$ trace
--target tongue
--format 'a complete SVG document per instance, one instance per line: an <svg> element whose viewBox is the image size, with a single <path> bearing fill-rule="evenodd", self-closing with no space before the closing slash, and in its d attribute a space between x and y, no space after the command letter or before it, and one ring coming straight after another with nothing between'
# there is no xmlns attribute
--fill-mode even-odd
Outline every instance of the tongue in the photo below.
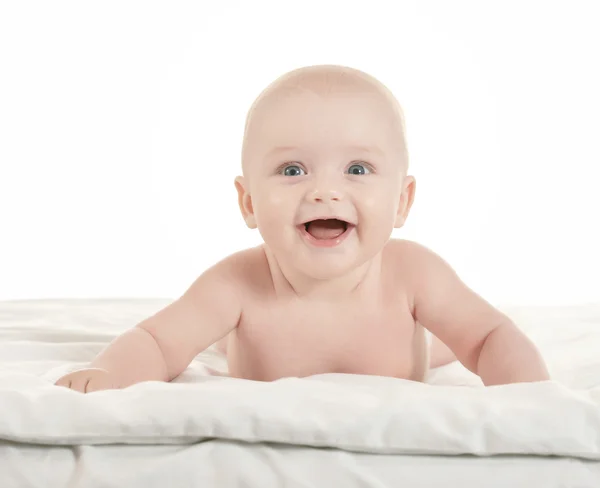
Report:
<svg viewBox="0 0 600 488"><path fill-rule="evenodd" d="M324 240L338 238L346 229L346 224L340 220L334 219L330 219L326 220L316 220L309 223L307 228L307 232L317 239Z"/></svg>

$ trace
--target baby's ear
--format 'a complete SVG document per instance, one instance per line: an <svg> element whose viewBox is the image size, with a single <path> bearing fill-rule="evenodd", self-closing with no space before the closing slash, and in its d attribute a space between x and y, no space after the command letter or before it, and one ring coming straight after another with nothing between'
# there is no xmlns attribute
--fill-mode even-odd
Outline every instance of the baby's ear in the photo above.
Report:
<svg viewBox="0 0 600 488"><path fill-rule="evenodd" d="M243 217L247 225L250 229L254 229L257 227L256 220L254 214L251 196L247 189L247 185L243 176L239 176L235 178L235 186L238 193L238 203Z"/></svg>
<svg viewBox="0 0 600 488"><path fill-rule="evenodd" d="M396 228L402 227L405 223L413 203L416 189L416 179L412 176L406 176L403 184L403 188L401 196L394 226Z"/></svg>

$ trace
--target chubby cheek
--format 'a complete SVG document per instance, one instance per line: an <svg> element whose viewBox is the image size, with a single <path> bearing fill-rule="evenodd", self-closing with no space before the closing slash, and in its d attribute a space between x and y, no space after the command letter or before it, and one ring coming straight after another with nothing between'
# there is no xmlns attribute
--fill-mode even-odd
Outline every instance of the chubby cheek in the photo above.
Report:
<svg viewBox="0 0 600 488"><path fill-rule="evenodd" d="M363 195L361 199L362 203L359 208L359 219L363 227L370 233L376 230L378 234L384 231L391 234L395 221L397 209L397 201L388 193L380 192L382 193L374 193Z"/></svg>
<svg viewBox="0 0 600 488"><path fill-rule="evenodd" d="M285 227L294 223L295 208L291 199L282 192L262 192L259 198L254 198L253 201L255 216L259 230L266 242L271 237L276 237L280 235Z"/></svg>

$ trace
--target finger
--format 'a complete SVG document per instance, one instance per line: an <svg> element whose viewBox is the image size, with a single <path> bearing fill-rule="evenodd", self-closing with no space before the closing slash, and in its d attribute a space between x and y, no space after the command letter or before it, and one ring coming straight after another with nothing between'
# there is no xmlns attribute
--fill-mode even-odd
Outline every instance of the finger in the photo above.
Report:
<svg viewBox="0 0 600 488"><path fill-rule="evenodd" d="M85 389L85 393L93 393L91 392L106 390L111 389L115 389L116 387L109 378L105 376L95 377L91 378L89 382L87 382Z"/></svg>
<svg viewBox="0 0 600 488"><path fill-rule="evenodd" d="M83 393L85 392L85 386L87 382L89 377L87 376L77 376L79 377L74 377L71 382L70 389Z"/></svg>
<svg viewBox="0 0 600 488"><path fill-rule="evenodd" d="M58 379L55 383L56 386L70 388L71 384L71 377L69 374Z"/></svg>

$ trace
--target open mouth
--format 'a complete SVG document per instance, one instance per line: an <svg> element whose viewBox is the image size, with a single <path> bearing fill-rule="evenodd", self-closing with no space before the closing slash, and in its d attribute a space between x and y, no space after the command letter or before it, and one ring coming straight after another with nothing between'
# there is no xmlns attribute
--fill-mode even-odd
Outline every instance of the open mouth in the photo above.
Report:
<svg viewBox="0 0 600 488"><path fill-rule="evenodd" d="M331 219L318 219L306 222L298 227L303 230L303 234L312 242L317 245L332 246L340 243L354 226L350 223L339 219L333 218Z"/></svg>

